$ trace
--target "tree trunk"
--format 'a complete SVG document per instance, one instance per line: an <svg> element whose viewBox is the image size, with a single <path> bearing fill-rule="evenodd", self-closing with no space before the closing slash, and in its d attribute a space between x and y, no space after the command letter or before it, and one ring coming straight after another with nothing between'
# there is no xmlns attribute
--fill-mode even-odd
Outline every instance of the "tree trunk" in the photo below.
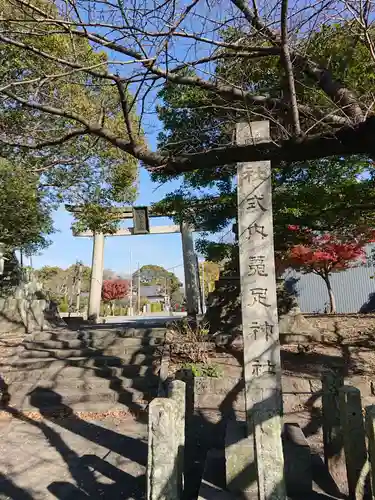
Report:
<svg viewBox="0 0 375 500"><path fill-rule="evenodd" d="M328 292L329 298L329 302L330 308L329 312L333 314L334 313L336 313L336 306L335 299L332 288L329 278L329 276L326 276L323 278L326 284Z"/></svg>

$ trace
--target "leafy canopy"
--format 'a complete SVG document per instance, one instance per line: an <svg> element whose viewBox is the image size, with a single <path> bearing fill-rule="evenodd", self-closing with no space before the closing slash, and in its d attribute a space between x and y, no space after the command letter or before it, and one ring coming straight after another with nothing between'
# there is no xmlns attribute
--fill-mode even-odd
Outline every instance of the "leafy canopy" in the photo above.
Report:
<svg viewBox="0 0 375 500"><path fill-rule="evenodd" d="M151 264L142 266L139 271L140 277L140 282L142 286L153 286L155 285L167 290L171 294L180 288L182 284L174 273L167 270L161 266ZM138 278L138 270L133 275L133 279L135 283Z"/></svg>
<svg viewBox="0 0 375 500"><path fill-rule="evenodd" d="M48 204L45 199L42 192L38 188L38 179L36 175L28 172L25 172L23 168L0 157L0 241L5 244L8 250L15 248L23 248L28 253L32 253L48 245L48 237L53 231L52 221Z"/></svg>
<svg viewBox="0 0 375 500"><path fill-rule="evenodd" d="M77 127L75 121L65 116L42 113L37 109L12 100L10 95L5 95L0 101L0 113L2 128L0 139L0 154L13 161L36 178L34 183L54 207L63 202L82 207L77 218L77 229L97 229L106 225L110 206L133 202L135 198L138 161L112 144L98 137L90 136L84 126ZM97 49L86 39L69 37L48 22L38 27L38 36L32 33L36 25L33 9L5 0L0 0L0 8L3 18L9 17L23 21L23 34L14 35L22 46L0 43L0 79L4 87L10 84L10 90L20 88L19 95L26 101L55 108L65 107L75 113L82 114L87 121L93 121L100 117L102 122L112 133L124 135L121 105L118 93L114 85L83 71L78 71L58 61L71 61L72 65L96 68L106 72L108 65L108 57L106 53ZM53 0L38 0L33 6L45 9L51 17L59 15L59 11ZM134 109L129 112L130 120L138 130L138 120ZM50 142L41 149L29 147L33 140L37 143ZM24 46L33 45L33 51L24 50ZM39 52L48 53L50 57L40 57ZM8 24L9 35L13 32ZM143 141L141 130L138 137ZM28 137L25 141L25 129Z"/></svg>
<svg viewBox="0 0 375 500"><path fill-rule="evenodd" d="M372 223L375 213L374 170L372 161L362 155L345 157L332 157L316 161L307 161L295 163L273 163L273 196L276 251L282 252L295 242L295 234L285 230L289 224L296 224L322 231L340 230L349 233L354 228ZM235 133L235 126L238 121L248 119L248 107L242 102L230 103L218 100L216 95L199 88L167 84L159 94L162 103L157 110L165 129L159 136L159 145L162 150L177 154L189 153L231 144ZM181 187L168 195L158 205L159 210L166 212L176 210L207 234L198 242L198 249L212 259L222 258L228 245L210 242L206 238L209 233L220 233L237 218L237 198L235 176L235 164L228 164L212 170L199 169L176 176L181 180ZM332 70L345 84L370 100L370 93L375 91L375 80L372 72L367 71L373 64L370 53L359 41L351 23L323 27L320 31L311 33L308 39L300 39L301 48L312 58L320 61L328 70ZM283 70L276 56L240 62L232 59L223 59L216 66L216 78L221 78L235 85L277 98L282 98L286 89L279 85ZM297 87L299 100L306 106L317 105L327 113L333 112L332 102L315 90L304 74L298 74ZM223 42L233 42L244 37L244 33L227 30L222 35ZM324 121L317 124L311 116L301 115L306 127L325 128ZM153 173L153 180L160 182L171 179L161 170ZM271 120L270 124L272 137L283 135ZM290 129L285 115L284 132L288 136ZM186 74L193 74L192 70L184 70ZM266 113L258 119L268 118Z"/></svg>

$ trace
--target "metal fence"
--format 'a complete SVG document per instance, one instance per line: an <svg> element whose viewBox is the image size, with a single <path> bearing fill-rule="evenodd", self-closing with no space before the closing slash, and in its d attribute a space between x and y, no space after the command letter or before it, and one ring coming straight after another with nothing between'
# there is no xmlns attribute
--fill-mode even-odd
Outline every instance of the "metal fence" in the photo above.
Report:
<svg viewBox="0 0 375 500"><path fill-rule="evenodd" d="M343 313L366 312L375 312L375 279L370 279L375 273L375 267L371 262L364 266L351 268L345 271L337 273L332 273L330 278L336 301L337 313ZM322 313L328 310L327 307L329 302L327 288L322 278L314 274L302 274L293 270L287 270L284 275L288 289L294 292L302 312L315 313Z"/></svg>

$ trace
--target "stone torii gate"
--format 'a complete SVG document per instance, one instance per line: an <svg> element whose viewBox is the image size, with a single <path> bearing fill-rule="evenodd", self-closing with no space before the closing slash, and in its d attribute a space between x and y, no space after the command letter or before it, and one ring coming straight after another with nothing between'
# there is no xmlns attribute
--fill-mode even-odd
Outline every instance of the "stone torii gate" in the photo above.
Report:
<svg viewBox="0 0 375 500"><path fill-rule="evenodd" d="M194 248L193 237L193 230L191 226L184 222L179 225L157 226L150 226L149 221L149 217L163 217L164 215L152 213L152 210L148 207L124 207L115 213L117 219L133 219L134 226L129 228L122 228L113 234L105 234L101 232L83 231L85 232L72 232L75 237L89 237L93 238L92 264L88 312L88 318L95 321L100 315L100 307L104 265L104 245L106 236L124 236L141 235L164 234L181 233L185 281L185 290L188 315L194 317L201 312L199 281L199 272L198 263ZM67 207L68 211L73 213L77 211L73 208Z"/></svg>

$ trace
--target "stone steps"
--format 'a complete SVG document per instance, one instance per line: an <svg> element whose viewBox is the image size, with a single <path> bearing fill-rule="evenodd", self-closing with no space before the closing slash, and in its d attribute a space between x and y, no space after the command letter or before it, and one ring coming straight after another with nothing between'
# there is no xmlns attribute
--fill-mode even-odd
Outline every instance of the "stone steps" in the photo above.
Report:
<svg viewBox="0 0 375 500"><path fill-rule="evenodd" d="M102 389L99 391L87 391L75 390L71 387L61 390L37 387L30 393L24 389L16 394L10 391L11 398L9 404L21 411L44 410L42 409L55 410L61 408L65 408L77 411L79 407L84 407L88 411L95 411L99 402L103 405L112 406L120 403L125 406L123 410L131 409L131 405L139 405L140 409L144 409L151 397L143 392L132 388L123 389L118 391L110 389Z"/></svg>
<svg viewBox="0 0 375 500"><path fill-rule="evenodd" d="M164 336L165 330L151 330L151 334L148 330L143 331L134 329L121 331L105 330L84 330L74 331L63 329L56 331L48 331L38 332L27 337L27 340L45 341L48 340L60 341L67 340L101 340L108 339L109 342L115 340L123 339L127 341L134 339L142 340L145 343L162 343Z"/></svg>
<svg viewBox="0 0 375 500"><path fill-rule="evenodd" d="M116 346L103 349L84 348L80 349L46 349L41 346L30 345L25 348L20 348L18 352L19 357L23 359L28 358L35 358L40 359L45 358L64 359L82 357L98 357L102 356L113 357L120 357L124 362L133 364L146 358L151 358L158 355L152 347L130 348Z"/></svg>
<svg viewBox="0 0 375 500"><path fill-rule="evenodd" d="M83 366L72 366L68 364L62 364L60 361L54 360L42 368L34 368L31 363L26 371L15 368L4 373L5 381L9 384L19 382L34 382L48 379L52 379L56 381L61 380L78 379L95 377L102 378L132 380L138 384L143 380L147 381L159 378L153 373L153 369L151 365L127 365L118 367L114 366L91 367Z"/></svg>
<svg viewBox="0 0 375 500"><path fill-rule="evenodd" d="M104 392L108 390L123 391L123 390L138 391L142 388L145 392L157 389L158 383L157 377L148 380L144 377L140 377L136 379L126 378L103 378L93 376L84 378L74 378L66 379L62 378L56 379L43 379L32 382L28 381L12 382L11 386L13 394L17 395L23 392L28 393L36 389L43 389L55 391L60 394L72 390L84 393L90 391L97 393Z"/></svg>
<svg viewBox="0 0 375 500"><path fill-rule="evenodd" d="M135 359L135 362L130 366L126 359L122 359L117 356L99 355L92 357L83 357L57 358L53 357L39 358L23 358L15 357L11 360L8 358L0 358L0 373L4 373L15 370L46 369L54 363L62 363L61 366L71 366L92 368L108 366L113 367L121 367L146 365L150 366L152 362L159 359L159 356L150 357L145 356L141 357L139 354Z"/></svg>
<svg viewBox="0 0 375 500"><path fill-rule="evenodd" d="M163 338L150 339L132 338L123 339L114 337L112 338L87 339L75 338L59 340L39 338L39 337L23 342L24 348L49 349L74 349L91 348L96 349L113 348L117 347L120 349L125 347L127 349L145 346L155 346L163 344Z"/></svg>
<svg viewBox="0 0 375 500"><path fill-rule="evenodd" d="M148 401L157 395L159 379L154 373L161 356L166 329L142 329L100 328L93 327L74 331L62 327L29 335L11 356L3 355L0 359L0 372L8 386L11 406L23 411L84 411L97 412L99 407L104 411L109 411L115 407L123 411L132 411L144 409Z"/></svg>

